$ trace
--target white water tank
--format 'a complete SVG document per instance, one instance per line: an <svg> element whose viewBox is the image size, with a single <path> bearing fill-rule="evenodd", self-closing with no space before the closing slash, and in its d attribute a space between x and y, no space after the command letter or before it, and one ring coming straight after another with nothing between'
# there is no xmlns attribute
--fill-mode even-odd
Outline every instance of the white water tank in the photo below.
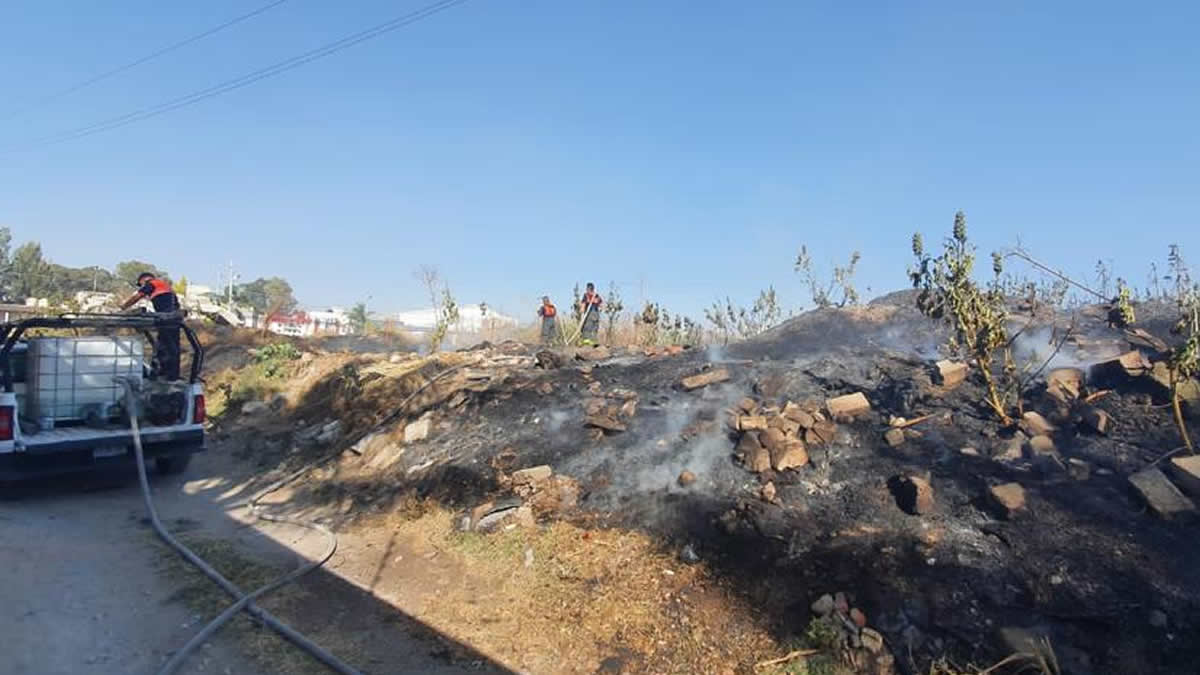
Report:
<svg viewBox="0 0 1200 675"><path fill-rule="evenodd" d="M143 339L131 336L29 338L27 351L25 400L22 405L22 416L35 421L44 428L58 423L85 421L90 412L109 410L111 406L122 401L124 390L116 381L117 376L142 378L145 358Z"/></svg>

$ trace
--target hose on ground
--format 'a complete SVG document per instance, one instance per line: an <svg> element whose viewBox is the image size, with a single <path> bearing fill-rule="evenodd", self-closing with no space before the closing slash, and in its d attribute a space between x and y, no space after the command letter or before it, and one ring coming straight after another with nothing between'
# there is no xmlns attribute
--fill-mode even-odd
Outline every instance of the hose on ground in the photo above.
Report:
<svg viewBox="0 0 1200 675"><path fill-rule="evenodd" d="M318 524L267 514L256 514L268 520L299 525L320 531L331 540L326 552L319 560L311 562L247 594L173 536L161 522L153 501L146 470L139 423L135 412L138 408L133 385L129 379L120 378L125 389L127 409L131 411L130 421L139 480L145 504L154 530L172 548L235 599L234 603L209 624L170 659L159 671L159 675L168 675L174 672L198 646L237 613L244 610L308 653L333 671L345 675L361 675L357 670L343 662L323 648L255 604L255 599L323 565L332 555L336 547L336 538L330 530ZM270 487L250 499L251 509L255 509L255 502L279 487Z"/></svg>

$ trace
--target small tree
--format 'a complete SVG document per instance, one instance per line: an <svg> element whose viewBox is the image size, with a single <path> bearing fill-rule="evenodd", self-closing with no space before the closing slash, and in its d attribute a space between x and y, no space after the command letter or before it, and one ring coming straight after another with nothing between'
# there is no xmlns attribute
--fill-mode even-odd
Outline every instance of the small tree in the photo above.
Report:
<svg viewBox="0 0 1200 675"><path fill-rule="evenodd" d="M1170 377L1170 392L1172 407L1176 422L1187 449L1191 452L1196 452L1181 411L1179 385L1200 373L1200 283L1193 282L1189 270L1178 245L1172 244L1169 249L1168 261L1175 288L1175 296L1179 317L1171 331L1184 339L1173 351L1168 362Z"/></svg>
<svg viewBox="0 0 1200 675"><path fill-rule="evenodd" d="M348 317L351 327L355 334L365 334L368 322L367 305L363 302L359 302L353 306L348 313Z"/></svg>
<svg viewBox="0 0 1200 675"><path fill-rule="evenodd" d="M29 297L40 297L49 293L50 267L49 263L44 259L41 246L35 242L29 242L16 249L12 255L11 268L11 292L16 300L21 301Z"/></svg>
<svg viewBox="0 0 1200 675"><path fill-rule="evenodd" d="M831 280L826 284L820 280L806 246L802 244L793 268L798 273L803 274L810 291L813 302L820 308L835 306L833 298L835 288L841 291L841 301L835 304L839 307L858 304L859 298L853 279L861 254L857 251L852 252L847 265L843 267L834 266Z"/></svg>
<svg viewBox="0 0 1200 675"><path fill-rule="evenodd" d="M617 325L624 308L621 296L615 282L610 282L608 295L602 308L603 313L606 319L605 338L606 343L610 345L615 344Z"/></svg>
<svg viewBox="0 0 1200 675"><path fill-rule="evenodd" d="M955 216L952 236L944 240L943 254L936 257L926 256L920 232L913 235L912 248L916 263L909 271L910 280L919 293L916 306L928 317L946 322L953 330L948 348L974 362L985 382L987 393L986 403L1004 424L1011 423L1010 407L1018 390L1006 326L1007 312L1002 285L1002 257L997 252L993 254L993 282L987 290L980 288L972 278L975 260L974 247L968 243L965 214L958 212ZM999 364L1003 381L998 381L997 368Z"/></svg>

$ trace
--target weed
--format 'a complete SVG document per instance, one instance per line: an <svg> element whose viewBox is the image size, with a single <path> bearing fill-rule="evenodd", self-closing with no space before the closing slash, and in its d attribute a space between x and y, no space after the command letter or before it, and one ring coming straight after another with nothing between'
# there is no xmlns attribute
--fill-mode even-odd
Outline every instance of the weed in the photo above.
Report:
<svg viewBox="0 0 1200 675"><path fill-rule="evenodd" d="M610 282L608 295L603 306L603 313L606 319L605 338L606 344L615 344L617 323L624 309L623 302L615 282Z"/></svg>
<svg viewBox="0 0 1200 675"><path fill-rule="evenodd" d="M975 248L968 243L965 214L958 212L955 216L952 236L945 239L943 254L935 258L926 255L920 233L914 234L911 246L917 264L908 271L913 287L920 290L916 306L928 317L948 323L953 331L949 345L950 349L972 360L983 378L987 389L986 403L1005 425L1011 423L1010 408L1019 385L1009 346L1010 342L1006 327L1007 310L1001 282L1003 270L1001 254L992 255L994 280L988 289L980 288L972 278L975 260ZM1003 380L999 382L996 372L998 358L1001 366Z"/></svg>
<svg viewBox="0 0 1200 675"><path fill-rule="evenodd" d="M857 265L862 257L859 251L852 252L846 267L834 266L832 276L828 283L824 283L819 279L806 245L802 245L794 265L794 271L803 274L810 291L813 302L820 308L834 306L833 295L836 289L841 290L841 301L835 304L840 307L859 304L859 296L853 282Z"/></svg>
<svg viewBox="0 0 1200 675"><path fill-rule="evenodd" d="M705 318L713 326L714 332L724 344L728 344L730 338L735 336L741 339L746 339L762 333L778 324L782 315L775 290L772 286L761 292L751 308L736 307L727 295L724 306L718 301L705 310Z"/></svg>

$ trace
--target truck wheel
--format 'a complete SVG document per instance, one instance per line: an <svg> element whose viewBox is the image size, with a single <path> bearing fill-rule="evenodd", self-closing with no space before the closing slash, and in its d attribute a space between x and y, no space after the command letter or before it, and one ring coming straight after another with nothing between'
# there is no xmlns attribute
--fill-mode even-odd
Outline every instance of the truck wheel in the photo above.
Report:
<svg viewBox="0 0 1200 675"><path fill-rule="evenodd" d="M191 454L185 454L173 456L155 458L155 467L157 472L162 475L172 475L179 474L185 471L191 460Z"/></svg>

